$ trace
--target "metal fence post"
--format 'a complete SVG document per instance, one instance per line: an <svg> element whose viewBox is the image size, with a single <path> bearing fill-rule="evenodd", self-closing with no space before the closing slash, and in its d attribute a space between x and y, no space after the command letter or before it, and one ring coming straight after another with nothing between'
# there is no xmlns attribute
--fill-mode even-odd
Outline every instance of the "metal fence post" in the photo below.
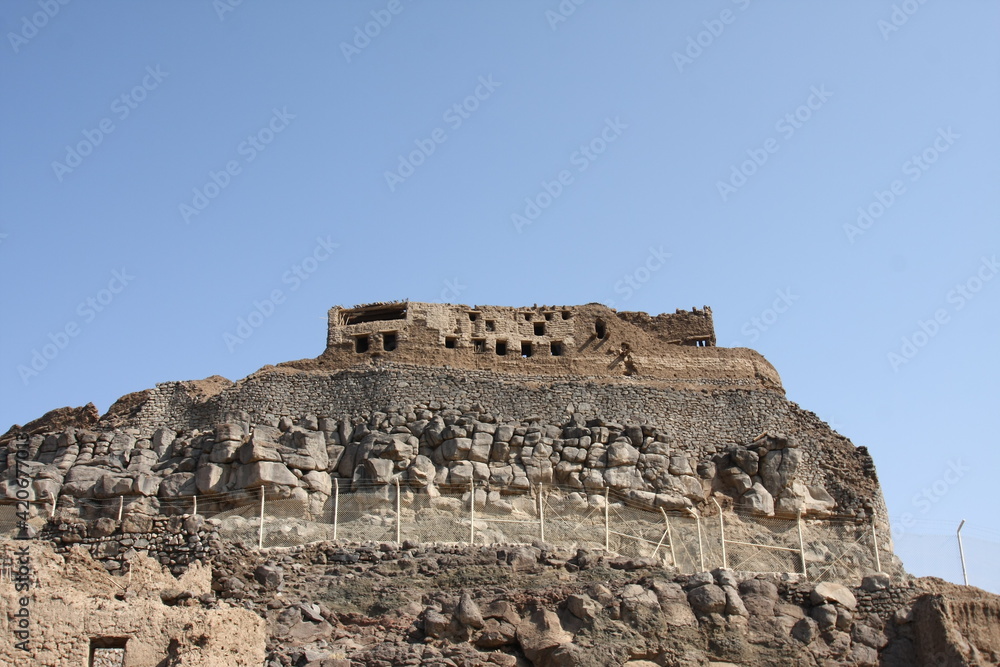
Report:
<svg viewBox="0 0 1000 667"><path fill-rule="evenodd" d="M874 549L874 556L875 556L877 572L880 573L882 572L880 560L880 556L876 531L875 526L875 515L873 514L871 518L871 525L872 541Z"/></svg>
<svg viewBox="0 0 1000 667"><path fill-rule="evenodd" d="M663 516L666 526L666 532L665 534L669 544L672 564L673 566L677 566L675 551L669 522L669 518L664 509L661 506L660 510Z"/></svg>
<svg viewBox="0 0 1000 667"><path fill-rule="evenodd" d="M124 497L120 495L119 499L120 499L117 517L117 520L120 522L122 519L123 509Z"/></svg>
<svg viewBox="0 0 1000 667"><path fill-rule="evenodd" d="M704 556L703 542L702 533L702 529L700 521L700 516L696 514L695 516L697 528L698 540L699 553L700 571L705 571Z"/></svg>
<svg viewBox="0 0 1000 667"><path fill-rule="evenodd" d="M261 550L263 544L264 524L265 502L265 488L263 484L260 488L260 510L259 514L260 520L258 542L258 549Z"/></svg>
<svg viewBox="0 0 1000 667"><path fill-rule="evenodd" d="M339 483L338 478L333 478L334 486L333 509L333 540L337 541L337 535L339 516Z"/></svg>
<svg viewBox="0 0 1000 667"><path fill-rule="evenodd" d="M396 542L401 544L401 511L400 488L398 476L395 481L395 489L396 495L395 499L396 509Z"/></svg>
<svg viewBox="0 0 1000 667"><path fill-rule="evenodd" d="M475 485L474 480L470 480L470 536L469 540L471 546L475 544L474 530L475 518Z"/></svg>
<svg viewBox="0 0 1000 667"><path fill-rule="evenodd" d="M198 514L198 510L197 495L193 495L193 508L192 512L193 516Z"/></svg>
<svg viewBox="0 0 1000 667"><path fill-rule="evenodd" d="M544 500L542 488L540 485L538 488L538 505L539 515L540 537L541 542L545 542L544 506Z"/></svg>
<svg viewBox="0 0 1000 667"><path fill-rule="evenodd" d="M720 538L723 562L723 568L728 569L727 553L726 552L723 513L722 509L715 497L713 495L712 499L719 512Z"/></svg>
<svg viewBox="0 0 1000 667"><path fill-rule="evenodd" d="M965 521L963 518L960 523L957 530L957 536L960 554L964 582L967 587L969 585L968 581L965 558L964 555L964 549L961 536L961 531L964 525Z"/></svg>
<svg viewBox="0 0 1000 667"><path fill-rule="evenodd" d="M808 575L806 565L802 527L802 516L800 513L797 517L797 526L800 551L800 558L802 573L808 581Z"/></svg>
<svg viewBox="0 0 1000 667"><path fill-rule="evenodd" d="M605 493L604 522L605 536L605 550L610 552L610 535L609 512L609 488L606 486Z"/></svg>

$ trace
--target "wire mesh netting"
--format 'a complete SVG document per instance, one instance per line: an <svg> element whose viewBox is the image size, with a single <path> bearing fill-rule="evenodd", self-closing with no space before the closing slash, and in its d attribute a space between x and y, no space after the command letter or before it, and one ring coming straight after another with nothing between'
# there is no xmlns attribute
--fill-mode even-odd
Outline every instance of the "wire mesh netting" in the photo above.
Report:
<svg viewBox="0 0 1000 667"><path fill-rule="evenodd" d="M874 537L870 525L836 521L827 521L822 523L824 531L833 538L821 541L811 541L805 545L804 554L810 579L818 581L839 581L857 579L876 571L872 559L875 548Z"/></svg>
<svg viewBox="0 0 1000 667"><path fill-rule="evenodd" d="M726 514L724 518L726 555L728 565L731 569L752 572L779 572L802 573L802 555L799 538L799 524L797 519L758 516L735 512Z"/></svg>
<svg viewBox="0 0 1000 667"><path fill-rule="evenodd" d="M574 493L564 496L553 494L542 494L541 499L541 514L538 528L539 536L544 529L544 541L551 542L570 549L604 549L605 524L603 506L589 504L586 498Z"/></svg>
<svg viewBox="0 0 1000 667"><path fill-rule="evenodd" d="M804 559L809 579L852 580L878 570L871 524L847 520L802 520L727 511L720 525L719 515L702 517L692 512L666 511L611 494L587 495L580 490L550 486L515 495L479 485L462 488L409 487L405 484L360 485L336 479L330 497L290 493L288 489L254 489L221 494L157 499L139 496L92 499L60 498L60 511L66 507L82 518L116 517L136 512L144 514L198 514L218 520L221 538L255 547L286 547L327 540L358 542L391 542L409 540L421 543L529 544L540 540L563 548L604 550L630 558L654 558L683 572L699 572L723 565L741 571L802 573ZM0 535L15 536L17 529L15 505L0 503ZM39 501L33 512L43 522L52 506Z"/></svg>

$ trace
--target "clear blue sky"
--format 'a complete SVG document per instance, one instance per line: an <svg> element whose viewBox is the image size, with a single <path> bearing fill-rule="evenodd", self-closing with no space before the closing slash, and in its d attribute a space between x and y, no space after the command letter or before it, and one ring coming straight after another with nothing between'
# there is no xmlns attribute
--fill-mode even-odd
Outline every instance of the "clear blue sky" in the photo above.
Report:
<svg viewBox="0 0 1000 667"><path fill-rule="evenodd" d="M397 299L509 305L602 303L655 313L708 304L713 308L720 345L755 347L777 367L790 397L874 455L893 521L912 520L900 550L913 571L960 578L954 537L917 539L926 532L952 535L962 517L987 545L1000 541L1000 529L988 493L1000 462L997 438L1000 168L1000 4L984 1L878 2L562 2L498 2L214 2L75 2L8 0L1 5L0 262L3 271L0 424L23 423L54 407L94 402L102 412L120 395L166 381L218 375L239 379L265 364L318 355L324 347L325 312L331 305ZM996 570L969 553L972 582L1000 591Z"/></svg>

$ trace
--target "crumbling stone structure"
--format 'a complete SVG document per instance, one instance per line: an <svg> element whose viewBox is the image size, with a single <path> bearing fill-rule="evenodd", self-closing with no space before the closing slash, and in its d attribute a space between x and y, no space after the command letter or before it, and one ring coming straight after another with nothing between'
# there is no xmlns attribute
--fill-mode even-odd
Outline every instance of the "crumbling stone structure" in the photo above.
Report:
<svg viewBox="0 0 1000 667"><path fill-rule="evenodd" d="M892 552L886 511L871 456L786 397L777 371L755 350L717 347L710 308L659 315L615 311L602 305L515 308L398 302L331 309L325 349L315 358L267 366L236 383L217 376L198 381L170 382L124 396L101 416L93 406L57 409L0 437L0 497L12 501L27 487L35 526L46 522L38 543L50 572L83 567L91 576L151 571L160 565L177 574L211 561L215 573L211 587L221 598L254 604L270 625L269 666L297 664L346 666L349 652L357 664L389 665L419 658L427 664L587 664L577 641L600 645L602 628L675 627L656 614L679 614L687 635L636 652L624 644L614 649L615 658L681 660L684 644L709 646L706 655L738 657L718 648L735 636L742 643L747 619L764 618L756 638L778 637L782 659L799 651L788 636L814 654L856 664L874 664L898 634L903 665L924 640L907 618L895 618L890 630L884 617L913 596L884 582L845 596L795 601L794 580L771 574L765 586L747 573L632 580L611 591L563 596L562 583L545 594L511 591L504 599L484 599L485 579L475 597L456 590L394 611L382 641L371 635L371 618L351 610L339 615L282 595L280 568L265 561L248 572L219 541L219 522L195 515L227 509L233 498L267 488L269 496L297 500L305 517L326 511L333 483L341 489L397 484L415 498L476 487L473 502L524 505L522 496L545 488L594 509L610 494L651 510L712 516L716 511L863 522L877 534L884 573L903 574ZM64 594L55 578L32 598L50 619L65 618L97 639L88 648L112 651L127 637L137 664L261 664L259 625L226 608L205 587L147 593L105 589ZM355 553L327 543L298 551L344 586L371 573L434 575L462 564L572 573L604 568L598 575L659 567L657 563L593 553L560 554L546 546L472 549L392 544L360 546ZM43 628L42 654L53 664L81 664L87 648L54 625ZM826 559L839 536L810 526L809 558ZM972 642L984 650L994 636L985 631ZM296 595L315 588L318 578L296 584ZM151 618L151 635L127 614ZM862 629L850 619L856 610L870 616ZM985 618L996 611L991 601L974 609ZM934 600L933 619L953 610ZM228 641L229 622L247 647ZM475 600L501 609L476 614ZM877 570L875 561L858 563L865 574ZM0 609L10 621L16 612L10 604ZM96 634L95 622L114 631ZM363 648L348 637L365 635ZM91 620L83 609L101 609Z"/></svg>
<svg viewBox="0 0 1000 667"><path fill-rule="evenodd" d="M0 443L28 450L22 467L33 481L34 497L86 517L86 500L123 498L125 513L168 514L171 500L269 488L279 497L299 499L311 514L321 513L334 477L349 485L400 481L419 493L477 483L506 495L554 484L594 495L608 489L647 506L714 513L712 498L760 515L875 518L885 554L891 552L884 506L871 458L812 414L785 399L777 371L754 350L716 348L710 308L657 316L612 310L601 305L511 308L402 302L330 309L326 350L316 358L267 367L236 383L216 377L196 382L173 382L123 397L99 420L83 409L79 426L68 426L66 410L5 434ZM0 491L12 498L10 481L3 479ZM0 471L12 461L0 457Z"/></svg>

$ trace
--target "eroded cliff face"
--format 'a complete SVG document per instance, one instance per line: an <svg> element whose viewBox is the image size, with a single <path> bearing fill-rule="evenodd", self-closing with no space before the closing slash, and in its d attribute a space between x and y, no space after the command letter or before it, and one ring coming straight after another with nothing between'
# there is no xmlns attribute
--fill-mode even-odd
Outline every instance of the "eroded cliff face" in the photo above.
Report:
<svg viewBox="0 0 1000 667"><path fill-rule="evenodd" d="M848 584L812 583L791 576L742 574L723 569L683 576L648 559L629 559L586 550L567 551L544 544L472 547L385 544L357 545L321 543L261 554L234 548L216 562L218 596L248 604L267 620L269 665L360 665L386 667L404 664L488 666L492 665L676 667L687 666L853 665L885 667L995 665L1000 657L996 634L1000 596L931 579L901 581L877 574Z"/></svg>

